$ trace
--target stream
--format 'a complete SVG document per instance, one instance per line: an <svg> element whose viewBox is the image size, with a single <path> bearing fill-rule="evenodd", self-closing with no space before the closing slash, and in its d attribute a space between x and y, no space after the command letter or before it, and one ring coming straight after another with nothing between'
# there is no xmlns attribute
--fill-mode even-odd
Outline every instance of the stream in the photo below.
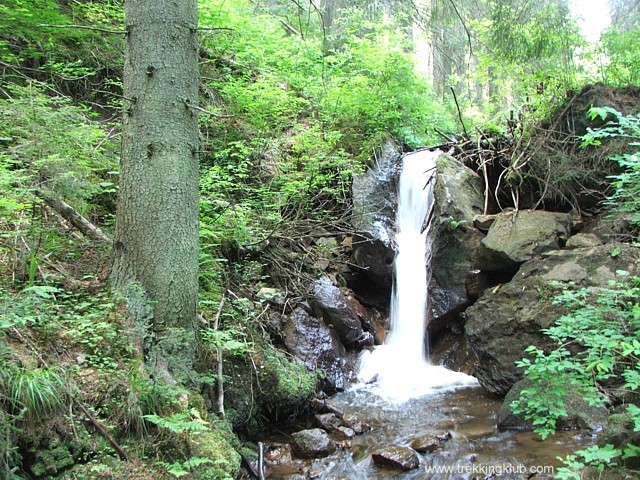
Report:
<svg viewBox="0 0 640 480"><path fill-rule="evenodd" d="M289 465L266 466L266 478L296 480L306 478L337 480L366 479L431 479L435 480L508 479L549 479L562 463L557 457L563 457L575 450L586 447L595 441L590 434L575 432L559 432L543 441L533 432L499 431L496 426L498 409L501 402L478 386L447 388L401 403L391 403L383 399L367 386L343 392L331 398L328 402L332 408L341 411L347 416L353 415L371 425L371 430L348 441L343 449L326 458L309 461L295 461ZM432 453L416 454L420 462L418 468L405 472L379 467L372 462L372 454L391 445L409 445L413 439L437 435L449 439L442 442L441 447ZM264 443L289 442L288 435L271 433Z"/></svg>
<svg viewBox="0 0 640 480"><path fill-rule="evenodd" d="M431 254L428 233L433 206L436 161L441 152L424 150L405 155L399 181L395 244L394 279L390 310L391 330L384 344L362 353L358 375L359 383L329 399L329 410L342 413L343 418L355 417L369 425L370 430L340 442L338 451L328 457L311 461L293 460L267 465L267 478L369 479L541 479L552 478L555 469L563 463L558 459L593 442L592 436L573 432L559 432L543 441L534 433L499 431L496 426L500 401L484 391L473 377L429 364L424 335L429 309L428 288ZM403 464L407 471L388 470L376 454L384 450L404 453L410 460ZM280 448L273 443L290 443L289 436L285 433L262 439L271 453ZM429 448L413 444L414 440L427 441ZM414 449L396 449L411 445ZM334 437L340 431L335 427Z"/></svg>

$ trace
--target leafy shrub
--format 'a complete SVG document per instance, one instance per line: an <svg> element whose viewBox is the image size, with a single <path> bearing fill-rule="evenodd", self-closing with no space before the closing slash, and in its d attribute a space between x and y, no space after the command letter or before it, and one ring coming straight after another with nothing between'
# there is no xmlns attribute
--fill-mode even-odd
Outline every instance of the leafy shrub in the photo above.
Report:
<svg viewBox="0 0 640 480"><path fill-rule="evenodd" d="M611 282L607 288L566 289L553 302L564 304L571 312L543 331L558 346L548 354L533 345L526 350L534 359L523 359L517 364L537 383L536 390L544 389L545 395L531 395L533 391L525 391L512 405L512 409L530 419L543 438L554 432L557 419L565 415L564 402L569 386L574 387L591 405L606 405L616 398L627 401L626 410L634 425L634 432L640 432L640 409L628 394L639 390L640 382L640 277L629 277L628 272L618 271L619 280ZM629 138L630 151L611 158L622 167L622 172L611 177L615 191L608 201L612 208L630 215L636 227L640 224L640 158L636 150L640 136L639 118L632 116L625 117L611 108L592 108L591 117L600 116L603 121L611 114L616 118L597 130L589 130L583 139L584 145L599 145L604 138ZM582 478L577 470L590 466L602 470L615 461L640 455L640 449L636 446L629 444L618 449L611 445L590 447L566 458L564 467L558 471L559 478L572 479Z"/></svg>

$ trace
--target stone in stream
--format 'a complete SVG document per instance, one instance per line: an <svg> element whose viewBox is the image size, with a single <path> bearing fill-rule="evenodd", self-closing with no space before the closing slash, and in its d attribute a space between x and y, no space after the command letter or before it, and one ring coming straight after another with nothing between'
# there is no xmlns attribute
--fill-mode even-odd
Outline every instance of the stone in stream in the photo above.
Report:
<svg viewBox="0 0 640 480"><path fill-rule="evenodd" d="M275 465L290 464L292 461L291 450L291 446L287 444L274 443L266 446L264 457L265 461L268 465Z"/></svg>
<svg viewBox="0 0 640 480"><path fill-rule="evenodd" d="M397 470L407 471L415 469L419 466L419 460L415 453L415 451L408 447L400 446L391 446L372 455L372 458L375 465L382 467L391 468Z"/></svg>
<svg viewBox="0 0 640 480"><path fill-rule="evenodd" d="M356 435L362 434L371 430L371 426L365 422L354 415L346 415L342 418L345 425L353 430Z"/></svg>
<svg viewBox="0 0 640 480"><path fill-rule="evenodd" d="M318 414L314 416L314 423L319 427L328 432L335 432L342 425L342 421L336 414L332 413L326 413L324 414Z"/></svg>
<svg viewBox="0 0 640 480"><path fill-rule="evenodd" d="M343 440L347 440L352 439L355 435L355 434L354 430L348 427L342 426L338 427L338 428L335 433L337 437Z"/></svg>
<svg viewBox="0 0 640 480"><path fill-rule="evenodd" d="M442 442L435 438L431 436L426 436L414 440L410 443L411 448L422 454L434 452L436 450L443 447Z"/></svg>
<svg viewBox="0 0 640 480"><path fill-rule="evenodd" d="M331 454L336 451L337 447L325 431L319 428L304 430L292 434L292 449L294 454L301 458L312 458L323 457Z"/></svg>

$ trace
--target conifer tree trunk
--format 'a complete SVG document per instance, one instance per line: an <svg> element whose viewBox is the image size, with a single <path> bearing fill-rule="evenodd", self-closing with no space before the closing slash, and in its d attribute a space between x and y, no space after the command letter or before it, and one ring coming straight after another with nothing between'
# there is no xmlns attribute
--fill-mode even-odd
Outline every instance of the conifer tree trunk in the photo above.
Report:
<svg viewBox="0 0 640 480"><path fill-rule="evenodd" d="M191 372L197 348L198 242L198 131L197 114L199 78L198 69L197 17L197 0L125 0L125 19L127 35L124 72L123 138L120 187L117 211L112 278L115 291L126 305L129 317L137 330L147 364L168 379L182 380Z"/></svg>

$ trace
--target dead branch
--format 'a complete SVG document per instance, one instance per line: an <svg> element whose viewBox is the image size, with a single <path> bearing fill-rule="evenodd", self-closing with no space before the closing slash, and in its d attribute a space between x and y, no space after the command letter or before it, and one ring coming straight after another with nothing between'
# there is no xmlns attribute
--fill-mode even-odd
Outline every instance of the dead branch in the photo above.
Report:
<svg viewBox="0 0 640 480"><path fill-rule="evenodd" d="M84 235L93 240L110 245L112 241L109 237L67 203L60 199L41 191L37 193L39 197L43 199L45 203Z"/></svg>

